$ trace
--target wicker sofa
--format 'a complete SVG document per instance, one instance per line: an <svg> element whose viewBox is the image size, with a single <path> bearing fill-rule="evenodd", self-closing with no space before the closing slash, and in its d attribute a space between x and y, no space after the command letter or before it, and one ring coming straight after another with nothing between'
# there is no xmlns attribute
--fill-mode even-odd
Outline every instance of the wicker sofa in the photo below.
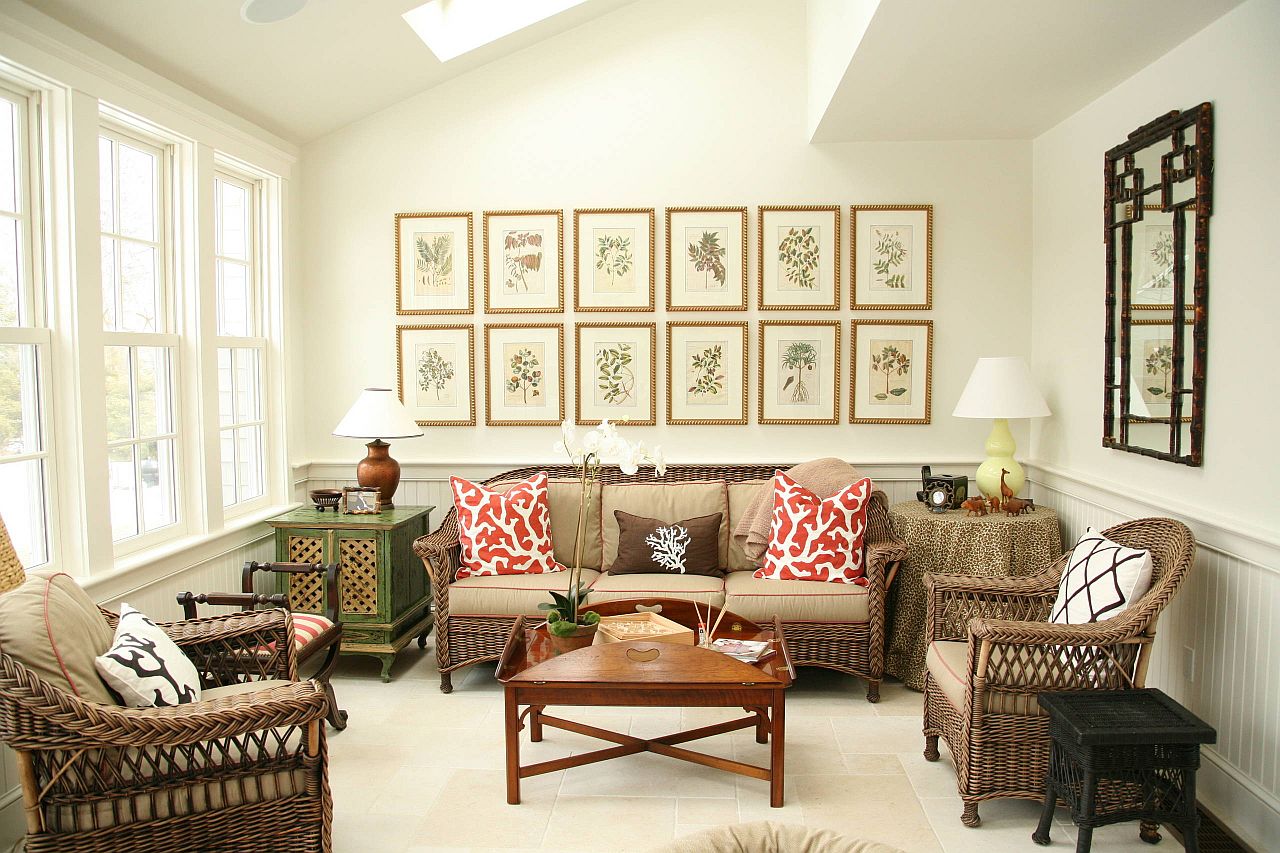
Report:
<svg viewBox="0 0 1280 853"><path fill-rule="evenodd" d="M756 490L767 485L774 472L790 465L672 465L661 480L644 473L629 478L616 468L605 469L590 497L582 576L591 589L587 603L628 598L678 598L726 609L750 619L781 617L794 663L838 670L867 680L867 701L877 702L883 670L886 589L907 548L890 530L885 494L875 491L869 508L866 553L867 586L796 581L769 581L752 578L753 563L731 542L729 536ZM461 667L497 659L517 615L538 616L537 604L548 600L548 591L566 591L569 573L456 579L460 556L456 510L450 510L437 530L417 540L414 546L431 578L436 610L436 649L443 693L452 692L451 673ZM725 579L695 575L647 574L611 575L608 570L617 548L614 508L671 521L720 510L726 517L721 529L721 565L728 570ZM558 562L571 565L581 489L572 465L516 468L485 480L485 486L499 491L544 470L548 475L552 540Z"/></svg>

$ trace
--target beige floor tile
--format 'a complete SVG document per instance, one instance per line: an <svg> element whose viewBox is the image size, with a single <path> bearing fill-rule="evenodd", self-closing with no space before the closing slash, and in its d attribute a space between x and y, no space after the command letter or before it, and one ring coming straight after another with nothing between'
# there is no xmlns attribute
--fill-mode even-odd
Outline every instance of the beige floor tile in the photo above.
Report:
<svg viewBox="0 0 1280 853"><path fill-rule="evenodd" d="M718 798L735 796L734 774L654 754L638 754L566 770L560 796L595 797L659 798L681 796Z"/></svg>
<svg viewBox="0 0 1280 853"><path fill-rule="evenodd" d="M505 775L499 771L477 770L459 770L452 772L431 807L417 826L418 838L443 846L500 848L540 846L555 799L553 786L556 774L522 780L522 804L509 806L505 800ZM544 785L548 788L538 791L530 790Z"/></svg>
<svg viewBox="0 0 1280 853"><path fill-rule="evenodd" d="M939 760L932 762L926 761L921 752L910 752L898 754L898 758L919 798L935 798L958 797L956 772L949 753L942 751Z"/></svg>
<svg viewBox="0 0 1280 853"><path fill-rule="evenodd" d="M711 826L738 822L738 803L735 796L722 798L680 797L677 803L677 823L682 824L698 824Z"/></svg>
<svg viewBox="0 0 1280 853"><path fill-rule="evenodd" d="M881 700L873 706L876 714L880 716L911 716L922 720L923 712L923 694L912 690L895 680L887 680L881 683Z"/></svg>
<svg viewBox="0 0 1280 853"><path fill-rule="evenodd" d="M380 782L372 786L375 790L375 794L367 810L370 815L422 817L429 810L451 774L442 771L437 767L407 765L401 767Z"/></svg>
<svg viewBox="0 0 1280 853"><path fill-rule="evenodd" d="M796 789L803 808L807 825L826 828L850 836L894 845L912 853L940 853L941 848L906 776L871 776L847 774L795 775Z"/></svg>
<svg viewBox="0 0 1280 853"><path fill-rule="evenodd" d="M674 838L676 806L676 798L571 796L563 795L557 799L548 826L543 847L579 847L573 839L590 839L590 849L604 851L645 851Z"/></svg>
<svg viewBox="0 0 1280 853"><path fill-rule="evenodd" d="M878 716L865 720L845 720L835 719L831 720L841 753L904 753L914 751L923 752L924 742L920 718L901 716Z"/></svg>
<svg viewBox="0 0 1280 853"><path fill-rule="evenodd" d="M332 826L332 853L364 853L371 849L370 839L376 839L376 848L382 853L402 853L411 844L421 840L417 827L417 821L390 821L384 816L365 814L349 814L335 810Z"/></svg>
<svg viewBox="0 0 1280 853"><path fill-rule="evenodd" d="M845 768L848 772L860 775L895 775L904 773L903 765L896 754L860 753L862 754L846 754L842 755Z"/></svg>

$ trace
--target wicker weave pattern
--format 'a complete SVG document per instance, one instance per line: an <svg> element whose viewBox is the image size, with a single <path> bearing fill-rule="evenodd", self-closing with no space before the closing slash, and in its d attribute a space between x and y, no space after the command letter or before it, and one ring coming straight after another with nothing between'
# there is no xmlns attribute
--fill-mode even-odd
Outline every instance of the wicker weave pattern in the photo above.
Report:
<svg viewBox="0 0 1280 853"><path fill-rule="evenodd" d="M342 612L349 614L372 615L378 612L378 601L377 540L368 538L340 538L339 543L339 561L342 567L341 583L342 591Z"/></svg>
<svg viewBox="0 0 1280 853"><path fill-rule="evenodd" d="M978 826L977 804L986 799L1009 797L1041 800L1049 752L1048 720L1036 703L1037 693L1051 690L1122 689L1143 687L1158 616L1176 593L1194 561L1195 540L1187 526L1171 519L1149 518L1122 523L1103 532L1106 537L1128 547L1151 550L1153 565L1152 587L1142 598L1111 620L1085 625L1052 625L1047 621L1068 554L1040 574L1022 578L988 578L926 575L929 640L967 641L969 647L965 707L955 709L931 676L926 676L924 722L925 758L937 760L937 737L945 739L956 762L958 791L965 804L962 819L967 826ZM1024 714L987 713L996 698L1013 697Z"/></svg>
<svg viewBox="0 0 1280 853"><path fill-rule="evenodd" d="M323 688L313 682L298 682L184 706L142 709L97 705L50 686L0 649L0 738L17 752L28 816L28 851L330 850L331 810L323 719L329 707ZM198 666L205 687L274 678L294 678L292 625L284 610L265 610L162 625ZM277 773L300 774L306 782L290 796L265 801L277 789L265 779ZM262 648L273 646L279 652L262 655ZM103 610L103 618L113 623L117 618Z"/></svg>
<svg viewBox="0 0 1280 853"><path fill-rule="evenodd" d="M0 594L13 589L25 582L26 575L24 568L19 559L2 517L0 517Z"/></svg>
<svg viewBox="0 0 1280 853"><path fill-rule="evenodd" d="M884 663L884 620L886 585L891 572L907 553L906 544L893 533L889 520L887 498L877 490L868 508L866 533L869 622L855 625L833 625L829 623L783 623L794 663L836 669L868 680L868 699L876 702ZM451 671L480 662L498 660L514 618L501 616L452 618L449 613L448 584L455 578L460 559L456 510L450 509L438 529L413 544L431 579L436 608L436 648L443 692L451 692ZM670 465L662 482L673 483L717 480L744 482L769 479L777 471L791 465ZM576 469L569 465L518 468L489 478L486 483L523 479L544 470L552 479L577 477ZM601 471L601 481L609 485L633 480L613 467Z"/></svg>

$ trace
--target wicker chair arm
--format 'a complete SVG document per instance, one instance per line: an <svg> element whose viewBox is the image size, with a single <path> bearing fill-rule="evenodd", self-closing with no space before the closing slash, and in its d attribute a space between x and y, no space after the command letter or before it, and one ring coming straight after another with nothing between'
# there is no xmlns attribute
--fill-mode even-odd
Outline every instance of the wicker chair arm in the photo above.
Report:
<svg viewBox="0 0 1280 853"><path fill-rule="evenodd" d="M452 581L460 563L460 543L455 511L451 510L436 530L417 539L413 545L413 549L423 561L433 585L438 588L446 587Z"/></svg>
<svg viewBox="0 0 1280 853"><path fill-rule="evenodd" d="M1026 621L979 617L968 622L969 633L976 639L1011 645L1080 646L1110 646L1120 643L1140 641L1141 631L1136 629L1129 619L1117 619L1085 624L1061 624L1044 621Z"/></svg>
<svg viewBox="0 0 1280 853"><path fill-rule="evenodd" d="M923 580L926 592L926 640L960 641L968 637L970 620L978 618L1001 619L1043 623L1048 617L1057 593L1056 578L1048 573L1021 578L956 576L926 574Z"/></svg>
<svg viewBox="0 0 1280 853"><path fill-rule="evenodd" d="M1056 595L1059 575L1052 571L1044 571L1033 575L1019 577L951 575L929 573L924 576L923 581L926 591L930 595L934 594L965 593L983 597L1027 596Z"/></svg>
<svg viewBox="0 0 1280 853"><path fill-rule="evenodd" d="M184 651L197 667L216 683L227 684L242 680L239 676L248 675L258 678L292 680L297 677L292 622L286 609L276 608L266 610L237 612L175 622L158 624Z"/></svg>

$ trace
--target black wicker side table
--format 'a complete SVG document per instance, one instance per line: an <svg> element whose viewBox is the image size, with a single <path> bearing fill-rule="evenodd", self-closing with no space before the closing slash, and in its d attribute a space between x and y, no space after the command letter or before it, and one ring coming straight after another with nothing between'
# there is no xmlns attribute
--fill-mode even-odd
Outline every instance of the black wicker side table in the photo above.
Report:
<svg viewBox="0 0 1280 853"><path fill-rule="evenodd" d="M1173 823L1182 831L1187 852L1196 853L1199 818L1196 809L1195 774L1199 764L1200 744L1216 742L1216 731L1156 688L1135 690L1040 693L1037 700L1050 716L1051 751L1043 811L1032 840L1046 846L1057 799L1071 806L1073 822L1079 827L1076 853L1089 853L1094 827L1140 819L1140 837L1151 844L1160 841L1159 822Z"/></svg>

